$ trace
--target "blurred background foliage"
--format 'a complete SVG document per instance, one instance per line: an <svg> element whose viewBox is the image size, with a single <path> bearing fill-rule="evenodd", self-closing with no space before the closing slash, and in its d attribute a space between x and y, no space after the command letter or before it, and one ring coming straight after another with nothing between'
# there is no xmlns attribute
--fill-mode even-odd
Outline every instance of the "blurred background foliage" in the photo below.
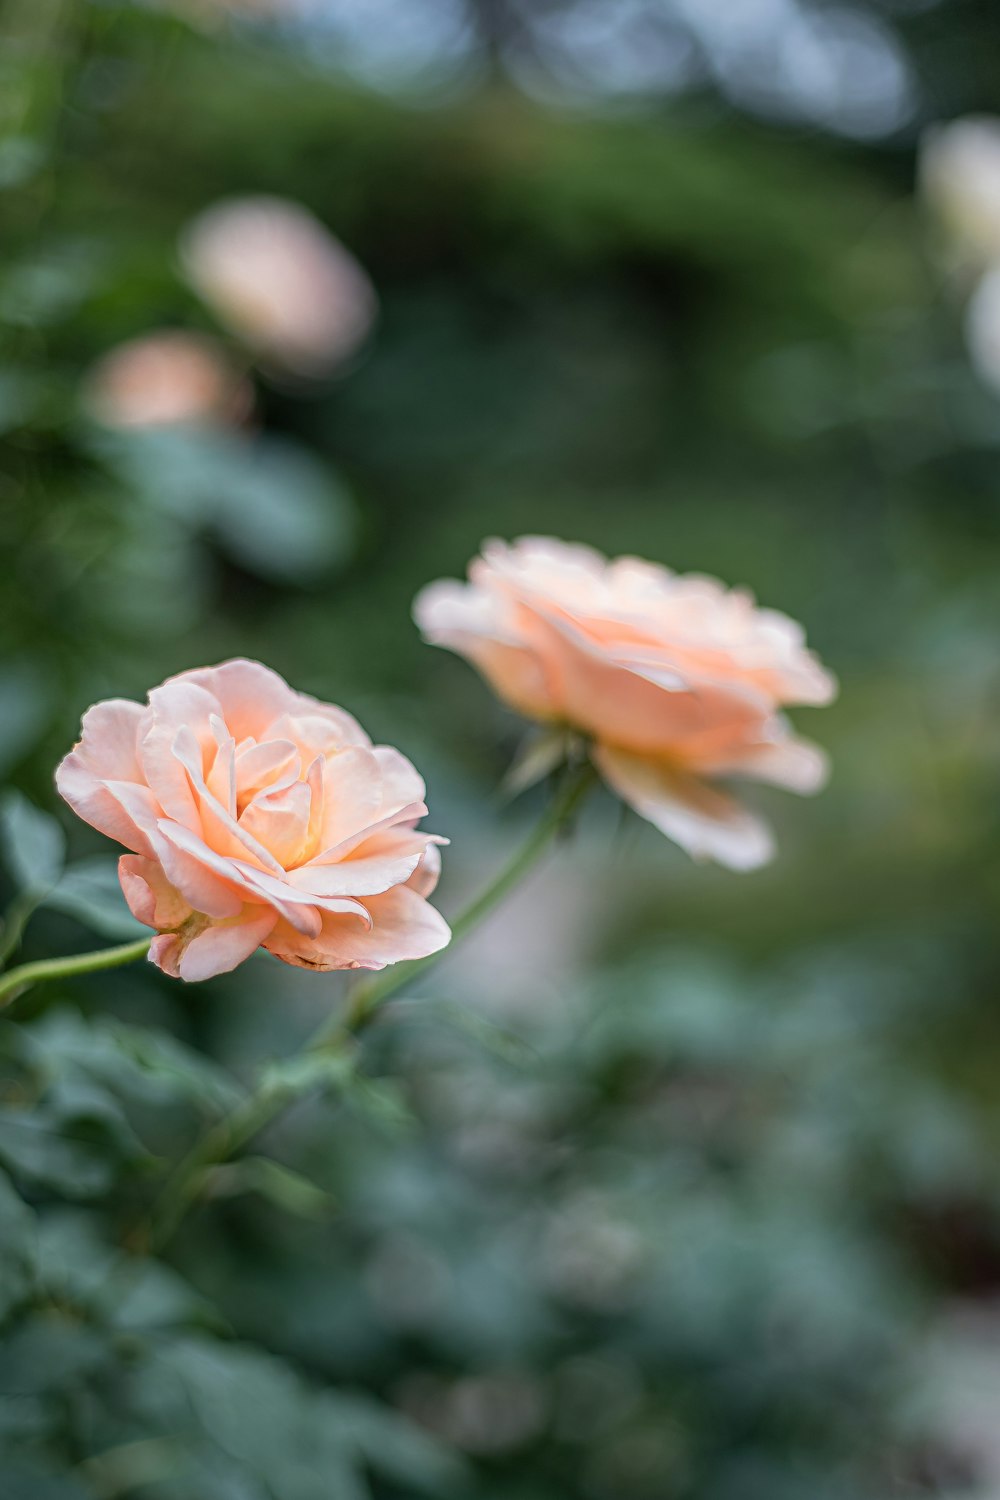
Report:
<svg viewBox="0 0 1000 1500"><path fill-rule="evenodd" d="M962 347L963 287L943 270L933 216L914 194L915 146L928 123L998 107L1000 14L984 0L613 0L241 0L6 0L0 12L0 539L0 773L13 786L3 806L8 947L32 958L131 932L105 845L56 809L50 774L93 699L143 694L168 673L238 653L260 658L408 752L428 778L433 827L451 836L441 903L451 912L537 811L541 790L506 808L493 792L523 732L463 664L419 644L408 601L430 577L461 571L483 535L543 531L721 576L800 618L843 684L838 706L801 726L831 748L836 776L817 802L767 796L783 845L774 868L748 878L696 866L605 802L590 810L566 851L369 1036L358 1081L339 1079L207 1184L207 1199L161 1261L135 1255L129 1228L175 1157L267 1061L288 1055L346 987L259 958L237 975L189 990L139 969L33 992L0 1025L0 1495L3 1500L403 1500L869 1500L891 1496L1000 1497L999 804L1000 754L1000 409ZM215 308L184 257L189 224L219 199L274 194L308 208L365 269L377 296L324 371L288 368ZM189 332L221 384L198 421L164 421L156 402L194 401L192 368L102 366L121 344L166 330Z"/></svg>

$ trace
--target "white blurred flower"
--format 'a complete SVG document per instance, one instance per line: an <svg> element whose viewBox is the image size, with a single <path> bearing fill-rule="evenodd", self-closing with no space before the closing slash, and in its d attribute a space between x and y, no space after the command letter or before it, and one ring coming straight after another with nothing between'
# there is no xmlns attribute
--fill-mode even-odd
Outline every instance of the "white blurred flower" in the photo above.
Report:
<svg viewBox="0 0 1000 1500"><path fill-rule="evenodd" d="M234 369L221 346L214 339L182 330L160 330L117 345L93 364L84 381L82 399L88 413L108 428L154 427L182 423L234 424L249 414L254 399L249 382Z"/></svg>
<svg viewBox="0 0 1000 1500"><path fill-rule="evenodd" d="M943 1311L921 1351L908 1402L909 1420L919 1437L941 1443L967 1477L960 1493L969 1500L1000 1500L1000 1308L995 1301L955 1303Z"/></svg>
<svg viewBox="0 0 1000 1500"><path fill-rule="evenodd" d="M1000 395L1000 265L982 278L970 298L965 311L965 336L970 360L980 379L996 393Z"/></svg>
<svg viewBox="0 0 1000 1500"><path fill-rule="evenodd" d="M946 256L961 268L981 271L1000 259L1000 117L972 116L928 129L921 140L919 167L920 187L925 200L944 231Z"/></svg>
<svg viewBox="0 0 1000 1500"><path fill-rule="evenodd" d="M345 248L302 206L277 198L262 196L221 201L203 212L185 230L180 245L183 268L190 283L221 320L260 357L295 375L314 377L327 373L355 352L368 333L376 312L376 296L366 273Z"/></svg>

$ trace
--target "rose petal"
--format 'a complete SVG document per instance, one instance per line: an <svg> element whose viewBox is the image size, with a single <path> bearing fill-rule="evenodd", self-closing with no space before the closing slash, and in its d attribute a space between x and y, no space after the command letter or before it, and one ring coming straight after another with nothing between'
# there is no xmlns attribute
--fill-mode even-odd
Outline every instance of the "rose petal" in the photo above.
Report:
<svg viewBox="0 0 1000 1500"><path fill-rule="evenodd" d="M162 930L178 927L193 914L191 907L167 880L161 867L156 861L133 855L122 855L118 867L119 880L129 909L138 920L148 926Z"/></svg>
<svg viewBox="0 0 1000 1500"><path fill-rule="evenodd" d="M180 978L180 960L182 952L182 941L177 933L165 933L152 938L147 958L171 978Z"/></svg>
<svg viewBox="0 0 1000 1500"><path fill-rule="evenodd" d="M439 843L447 841L409 828L404 830L392 829L367 840L348 857L336 863L310 863L290 872L288 878L291 885L300 891L326 895L351 895L361 897L379 894L397 884L408 883L424 857L429 841Z"/></svg>
<svg viewBox="0 0 1000 1500"><path fill-rule="evenodd" d="M157 856L169 881L185 898L194 910L218 919L232 917L240 911L249 893L246 881L231 861L210 851L202 840L182 825L162 820L158 828Z"/></svg>
<svg viewBox="0 0 1000 1500"><path fill-rule="evenodd" d="M206 754L214 757L216 747L210 720L220 712L218 702L209 692L190 681L176 678L149 693L150 714L145 723L140 748L140 758L144 773L143 779L154 793L165 815L195 832L200 831L201 823L197 797L190 783L188 770L176 755L176 744L181 726L193 748L193 760L197 763L199 779L204 780Z"/></svg>
<svg viewBox="0 0 1000 1500"><path fill-rule="evenodd" d="M593 761L614 791L631 807L696 859L711 859L736 870L750 870L769 862L775 850L769 827L727 795L694 776L673 769L662 763L600 744L592 750Z"/></svg>
<svg viewBox="0 0 1000 1500"><path fill-rule="evenodd" d="M424 898L430 896L436 888L439 881L441 870L441 857L438 845L442 840L427 843L423 856L407 882L408 887Z"/></svg>
<svg viewBox="0 0 1000 1500"><path fill-rule="evenodd" d="M189 982L199 982L233 969L255 952L270 934L278 919L275 912L266 908L250 907L240 921L209 925L183 946L178 963L179 978Z"/></svg>
<svg viewBox="0 0 1000 1500"><path fill-rule="evenodd" d="M300 781L277 792L259 794L244 810L239 819L239 828L271 853L281 867L286 869L294 865L302 856L308 836L312 798L309 786Z"/></svg>
<svg viewBox="0 0 1000 1500"><path fill-rule="evenodd" d="M64 759L55 772L56 787L62 797L84 821L128 848L144 854L149 854L148 841L118 800L107 790L107 781L140 782L144 779L137 752L139 731L145 709L127 700L115 699L93 706L83 717L81 741Z"/></svg>
<svg viewBox="0 0 1000 1500"><path fill-rule="evenodd" d="M815 793L825 785L829 774L829 762L826 753L811 741L788 736L775 741L748 745L743 751L736 751L704 765L701 769L714 775L735 775L767 782L804 795Z"/></svg>
<svg viewBox="0 0 1000 1500"><path fill-rule="evenodd" d="M428 642L454 651L471 660L501 698L518 712L534 718L549 719L559 712L544 659L518 631L499 600L473 586L443 580L425 587L417 596L412 609L415 620Z"/></svg>
<svg viewBox="0 0 1000 1500"><path fill-rule="evenodd" d="M326 761L323 776L323 813L318 840L322 849L335 848L351 837L355 837L378 819L383 795L382 772L378 759L371 749L354 747L333 756Z"/></svg>
<svg viewBox="0 0 1000 1500"><path fill-rule="evenodd" d="M325 970L349 968L380 969L390 963L424 957L445 947L450 939L450 930L441 915L414 891L405 886L399 886L366 902L372 918L372 928L366 929L346 918L329 915L324 917L322 931L314 942L304 943L296 940L295 934L279 926L264 945L276 956L293 965Z"/></svg>

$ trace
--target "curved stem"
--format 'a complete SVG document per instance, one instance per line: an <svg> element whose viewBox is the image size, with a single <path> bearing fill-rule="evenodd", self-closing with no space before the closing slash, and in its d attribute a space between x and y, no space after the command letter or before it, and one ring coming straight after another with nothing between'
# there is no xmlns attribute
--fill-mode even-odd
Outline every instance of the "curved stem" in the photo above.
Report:
<svg viewBox="0 0 1000 1500"><path fill-rule="evenodd" d="M577 809L596 777L589 761L570 770L546 814L526 841L477 898L453 922L451 947L457 943L482 920L527 873ZM441 955L433 954L425 958L401 963L355 989L344 1019L322 1025L309 1044L310 1050L316 1050L339 1038L345 1030L351 1033L361 1030L378 1008L413 977L436 962Z"/></svg>
<svg viewBox="0 0 1000 1500"><path fill-rule="evenodd" d="M24 891L14 898L7 911L0 932L0 969L5 966L20 944L25 927L42 899L42 895L32 891Z"/></svg>
<svg viewBox="0 0 1000 1500"><path fill-rule="evenodd" d="M51 979L67 978L121 966L146 956L151 942L151 937L144 937L131 943L78 955L37 961L21 965L0 976L0 1009L34 984Z"/></svg>
<svg viewBox="0 0 1000 1500"><path fill-rule="evenodd" d="M159 1250L170 1239L201 1192L209 1169L226 1161L266 1125L316 1084L316 1075L305 1071L303 1086L289 1084L282 1088L261 1084L195 1144L170 1176L154 1205L137 1248ZM452 946L474 929L521 879L570 820L596 779L589 761L569 768L552 805L527 840L476 899L461 913L452 926ZM356 988L344 1013L322 1024L305 1045L303 1054L337 1051L364 1029L389 997L442 957L440 953L398 964Z"/></svg>

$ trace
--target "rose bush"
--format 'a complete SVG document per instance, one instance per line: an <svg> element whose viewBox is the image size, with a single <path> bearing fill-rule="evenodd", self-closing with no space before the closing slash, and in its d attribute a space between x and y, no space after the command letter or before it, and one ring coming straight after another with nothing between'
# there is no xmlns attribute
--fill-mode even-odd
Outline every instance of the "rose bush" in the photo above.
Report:
<svg viewBox="0 0 1000 1500"><path fill-rule="evenodd" d="M436 885L441 838L416 828L426 811L424 783L410 762L394 748L374 745L352 715L292 690L277 674L256 662L235 659L217 667L184 672L150 692L147 706L121 699L96 704L84 717L82 739L57 769L57 789L79 816L132 851L120 859L119 873L126 900L137 919L156 930L149 956L165 973L198 981L233 968L261 946L287 963L314 969L375 968L436 952L449 941L449 927L425 899Z"/></svg>
<svg viewBox="0 0 1000 1500"><path fill-rule="evenodd" d="M711 857L734 868L753 868L769 859L774 847L768 826L715 785L716 779L736 775L769 781L804 794L819 789L826 776L826 758L818 747L794 736L780 709L784 704L827 704L837 692L834 679L806 648L802 628L783 614L756 606L752 595L699 575L678 576L661 566L630 557L609 560L589 547L527 536L511 544L490 540L470 566L468 584L443 579L425 588L414 603L415 618L429 642L451 648L474 663L505 702L532 719L572 728L592 739L591 757L609 785L632 807L696 857Z"/></svg>

